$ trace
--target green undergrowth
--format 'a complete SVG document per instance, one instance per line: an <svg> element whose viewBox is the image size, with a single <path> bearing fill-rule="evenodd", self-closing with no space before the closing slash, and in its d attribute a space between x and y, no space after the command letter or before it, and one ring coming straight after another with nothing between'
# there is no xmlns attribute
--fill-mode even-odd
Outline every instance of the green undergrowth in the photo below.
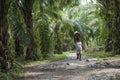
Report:
<svg viewBox="0 0 120 80"><path fill-rule="evenodd" d="M25 71L23 67L21 65L17 64L16 65L11 68L13 69L11 69L5 73L1 72L0 73L0 80L17 80L19 76L20 77L22 72L23 74Z"/></svg>
<svg viewBox="0 0 120 80"><path fill-rule="evenodd" d="M8 73L4 73L0 72L0 80L18 80L23 74L24 76L24 74L26 71L23 67L22 65L26 64L31 65L36 65L44 63L48 63L49 62L61 60L66 58L67 56L66 57L67 52L62 53L64 54L54 54L54 56L48 58L48 59L37 61L26 61L25 63L22 58L21 60L18 58L17 61L23 61L23 62L17 63L19 62L15 62L15 66L11 67L13 68L8 71L6 72ZM21 63L21 64L20 65L20 63Z"/></svg>
<svg viewBox="0 0 120 80"><path fill-rule="evenodd" d="M30 61L25 64L32 65L39 64L51 62L55 61L62 60L68 57L66 55L70 52L65 52L61 54L55 54L47 59L38 61Z"/></svg>
<svg viewBox="0 0 120 80"><path fill-rule="evenodd" d="M52 57L48 58L49 61L56 61L64 59L68 56L65 55L67 54L65 53L61 54L56 54Z"/></svg>
<svg viewBox="0 0 120 80"><path fill-rule="evenodd" d="M107 52L103 51L95 52L92 53L83 51L83 55L92 57L99 58L103 58L114 57L115 55L115 54L111 52Z"/></svg>

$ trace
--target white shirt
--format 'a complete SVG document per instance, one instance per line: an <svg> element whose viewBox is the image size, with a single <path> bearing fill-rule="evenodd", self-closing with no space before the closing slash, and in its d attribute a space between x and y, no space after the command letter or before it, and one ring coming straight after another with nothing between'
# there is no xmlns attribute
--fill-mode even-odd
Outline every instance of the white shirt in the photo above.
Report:
<svg viewBox="0 0 120 80"><path fill-rule="evenodd" d="M82 50L82 44L79 40L79 42L76 42L76 49L78 50Z"/></svg>

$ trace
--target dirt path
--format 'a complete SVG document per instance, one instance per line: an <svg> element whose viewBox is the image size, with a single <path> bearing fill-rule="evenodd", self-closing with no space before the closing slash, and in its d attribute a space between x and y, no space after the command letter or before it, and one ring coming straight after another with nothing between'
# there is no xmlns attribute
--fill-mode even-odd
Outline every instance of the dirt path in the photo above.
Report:
<svg viewBox="0 0 120 80"><path fill-rule="evenodd" d="M107 60L98 60L94 58L87 57L83 57L82 60L82 61L77 60L76 57L75 53L70 53L72 54L69 54L67 59L53 62L45 64L37 65L26 65L25 68L26 68L28 72L22 77L18 80L120 80L120 74L119 76L120 70L120 64L118 64L119 62Z"/></svg>

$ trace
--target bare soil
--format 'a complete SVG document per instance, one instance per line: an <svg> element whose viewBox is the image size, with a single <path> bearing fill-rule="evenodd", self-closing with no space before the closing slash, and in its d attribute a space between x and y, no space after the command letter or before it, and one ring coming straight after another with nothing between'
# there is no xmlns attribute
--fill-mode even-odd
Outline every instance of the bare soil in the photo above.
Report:
<svg viewBox="0 0 120 80"><path fill-rule="evenodd" d="M74 53L70 53L68 56L67 54L68 58L63 60L47 63L43 64L31 65L25 65L25 69L28 71L18 80L120 80L120 58L113 58L103 59L99 59L99 60L95 58L84 56L82 57L82 61L77 60L76 58L76 54Z"/></svg>

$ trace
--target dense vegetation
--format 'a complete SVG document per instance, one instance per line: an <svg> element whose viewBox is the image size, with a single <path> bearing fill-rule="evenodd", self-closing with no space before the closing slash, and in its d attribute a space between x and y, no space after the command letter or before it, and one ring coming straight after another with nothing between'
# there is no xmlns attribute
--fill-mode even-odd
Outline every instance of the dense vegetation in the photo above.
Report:
<svg viewBox="0 0 120 80"><path fill-rule="evenodd" d="M91 48L89 47L101 46L108 52L113 52L113 54L120 54L120 36L119 38L120 30L120 0L84 0L33 0L0 0L0 71L5 73L9 72L16 66L18 62L18 58L22 60L22 61L33 60L43 60L54 55L55 54L61 54L65 51L67 51L74 50L74 46L73 35L76 30L80 32L82 36L82 40L84 49Z"/></svg>

